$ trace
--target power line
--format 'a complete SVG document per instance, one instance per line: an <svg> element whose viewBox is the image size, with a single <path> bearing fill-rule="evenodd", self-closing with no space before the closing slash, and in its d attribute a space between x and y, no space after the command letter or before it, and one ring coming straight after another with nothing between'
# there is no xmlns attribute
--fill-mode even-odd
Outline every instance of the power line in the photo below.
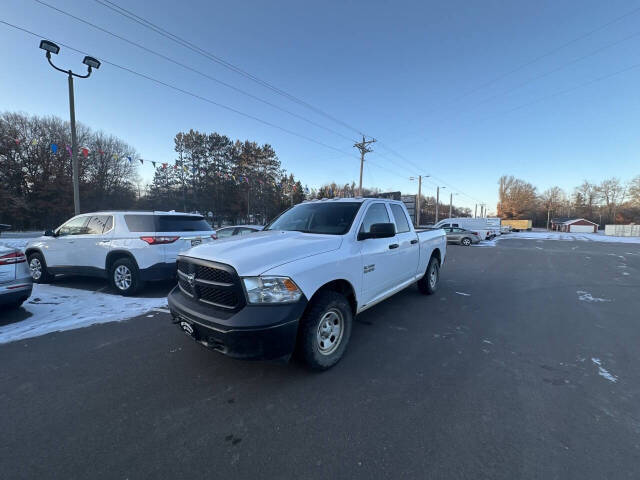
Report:
<svg viewBox="0 0 640 480"><path fill-rule="evenodd" d="M622 15L615 18L564 43L508 71L501 74L478 86L464 93L458 97L452 100L452 103L496 82L544 59L584 39L589 37L598 32L640 11L640 7L636 7Z"/></svg>
<svg viewBox="0 0 640 480"><path fill-rule="evenodd" d="M297 114L259 97L228 83L187 65L177 60L124 37L109 30L72 14L41 0L33 0L40 4L82 23L120 40L136 47L148 53L163 59L233 90L253 99L263 103L317 127L330 132L346 140L353 141L353 139L333 129L317 123L301 115Z"/></svg>
<svg viewBox="0 0 640 480"><path fill-rule="evenodd" d="M347 140L352 140L333 129L319 124L307 118L289 111L272 103L196 69L189 66L181 62L124 37L109 30L54 6L42 0L34 0L34 1L55 11L87 25L104 33L136 47L146 52L156 56L218 83L245 95L311 124L335 134ZM107 0L106 3L110 3L126 12L126 13L117 12L138 23L145 22L151 24L148 27L157 32L164 36L169 35L177 38L179 42L187 42L172 34L163 30L147 21ZM100 4L115 11L114 7L107 5L101 0L93 0ZM380 154L381 157L386 159L395 165L400 166L390 158Z"/></svg>
<svg viewBox="0 0 640 480"><path fill-rule="evenodd" d="M170 32L142 17L109 0L93 0L97 3L123 16L188 49L203 56L234 72L259 84L286 98L307 108L363 136L363 134L360 130L287 92L269 83L212 53L205 50L177 35Z"/></svg>
<svg viewBox="0 0 640 480"><path fill-rule="evenodd" d="M640 12L640 6L633 9L572 39L524 63L519 65L508 71L498 75L487 81L446 102L439 107L437 111L442 112L445 108L470 95L505 78L554 54L584 39L589 37L598 32L607 28L612 25L621 21L630 16ZM421 133L419 130L409 135L410 136Z"/></svg>
<svg viewBox="0 0 640 480"><path fill-rule="evenodd" d="M359 158L348 151L347 152L307 136L288 129L239 110L177 86L163 81L108 60L101 59L102 62L129 73L153 82L157 84L190 96L245 117L305 140L354 158ZM45 35L41 35L0 19L0 23L28 34L34 37L39 38L48 37ZM56 40L57 43L77 53L84 55L88 55L88 53Z"/></svg>

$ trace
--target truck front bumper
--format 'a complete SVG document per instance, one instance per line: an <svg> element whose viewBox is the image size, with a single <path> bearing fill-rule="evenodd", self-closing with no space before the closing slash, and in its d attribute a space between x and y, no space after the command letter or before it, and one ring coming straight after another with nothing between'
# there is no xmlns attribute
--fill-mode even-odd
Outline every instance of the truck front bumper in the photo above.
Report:
<svg viewBox="0 0 640 480"><path fill-rule="evenodd" d="M174 322L188 335L202 345L234 358L261 360L277 359L291 355L295 347L299 320L307 305L306 299L291 304L271 305L247 305L237 312L230 313L205 305L182 294L179 287L175 287L168 296L168 304Z"/></svg>

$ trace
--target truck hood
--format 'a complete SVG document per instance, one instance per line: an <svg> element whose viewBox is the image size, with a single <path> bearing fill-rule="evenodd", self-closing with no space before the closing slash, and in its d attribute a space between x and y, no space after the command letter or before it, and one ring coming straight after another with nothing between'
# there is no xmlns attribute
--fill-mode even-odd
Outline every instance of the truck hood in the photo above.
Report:
<svg viewBox="0 0 640 480"><path fill-rule="evenodd" d="M242 236L232 237L197 246L183 253L184 255L195 258L223 263L233 266L240 276L255 276L280 265L304 258L338 249L342 242L342 236L332 235L309 234L292 231L264 231Z"/></svg>

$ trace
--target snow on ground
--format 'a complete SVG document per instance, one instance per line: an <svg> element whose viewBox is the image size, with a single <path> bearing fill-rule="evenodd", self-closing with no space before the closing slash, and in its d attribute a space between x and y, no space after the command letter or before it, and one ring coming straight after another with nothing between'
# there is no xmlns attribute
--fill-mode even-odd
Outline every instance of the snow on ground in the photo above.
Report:
<svg viewBox="0 0 640 480"><path fill-rule="evenodd" d="M36 236L32 237L17 237L5 236L6 234L5 232L0 238L0 245L6 245L11 247L18 248L23 250L28 242L37 238Z"/></svg>
<svg viewBox="0 0 640 480"><path fill-rule="evenodd" d="M496 237L500 240L507 239L521 239L544 240L578 241L597 242L619 243L640 244L640 237L623 237L607 236L601 233L570 233L547 231L538 232L534 231L530 232L514 232Z"/></svg>
<svg viewBox="0 0 640 480"><path fill-rule="evenodd" d="M167 303L166 297L160 298L145 298L125 297L93 291L42 284L35 284L32 295L22 307L32 315L22 321L0 326L0 344L42 335L53 332L85 327L96 324L123 320L143 314L155 308L165 307Z"/></svg>

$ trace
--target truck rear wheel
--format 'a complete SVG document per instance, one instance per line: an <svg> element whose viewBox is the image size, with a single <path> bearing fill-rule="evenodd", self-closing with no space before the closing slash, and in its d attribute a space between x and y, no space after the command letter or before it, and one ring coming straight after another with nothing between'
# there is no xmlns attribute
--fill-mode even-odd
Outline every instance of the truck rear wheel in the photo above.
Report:
<svg viewBox="0 0 640 480"><path fill-rule="evenodd" d="M314 370L325 370L336 364L342 357L349 341L353 322L353 316L348 300L342 295L333 291L324 291L318 293L312 301L310 308L306 311L301 320L298 342L298 352L307 365Z"/></svg>
<svg viewBox="0 0 640 480"><path fill-rule="evenodd" d="M422 294L429 295L434 294L437 290L439 283L439 277L440 265L438 259L434 257L431 257L424 276L420 279L417 283L419 290Z"/></svg>

